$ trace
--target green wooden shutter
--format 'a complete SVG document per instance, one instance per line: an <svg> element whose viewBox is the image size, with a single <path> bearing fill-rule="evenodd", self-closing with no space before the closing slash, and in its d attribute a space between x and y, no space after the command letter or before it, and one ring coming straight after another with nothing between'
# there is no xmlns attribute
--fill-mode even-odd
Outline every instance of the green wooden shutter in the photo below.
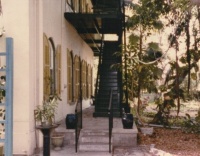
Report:
<svg viewBox="0 0 200 156"><path fill-rule="evenodd" d="M68 101L69 103L73 101L72 96L73 95L72 92L73 91L72 88L72 58L73 60L72 56L72 52L68 49L67 50L67 73L66 71L67 75L67 95Z"/></svg>
<svg viewBox="0 0 200 156"><path fill-rule="evenodd" d="M61 95L61 45L59 45L57 46L56 55L56 83L57 81L56 86L56 93L59 95Z"/></svg>
<svg viewBox="0 0 200 156"><path fill-rule="evenodd" d="M48 97L50 93L50 49L48 39L46 35L44 33L43 38L43 90L44 98Z"/></svg>

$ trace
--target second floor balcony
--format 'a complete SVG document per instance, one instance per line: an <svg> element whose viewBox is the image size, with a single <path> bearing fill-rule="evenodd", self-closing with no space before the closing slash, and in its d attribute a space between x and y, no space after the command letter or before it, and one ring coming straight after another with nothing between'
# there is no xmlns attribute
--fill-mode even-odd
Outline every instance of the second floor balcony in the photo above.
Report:
<svg viewBox="0 0 200 156"><path fill-rule="evenodd" d="M111 35L115 36L116 40L117 41L121 41L123 28L124 28L124 23L123 25L124 20L123 3L125 1L119 0L66 0L66 11L64 15L66 20L72 24L79 34L88 45L93 49L94 53L96 56L100 53L102 46L103 43L106 38L105 36L107 35Z"/></svg>

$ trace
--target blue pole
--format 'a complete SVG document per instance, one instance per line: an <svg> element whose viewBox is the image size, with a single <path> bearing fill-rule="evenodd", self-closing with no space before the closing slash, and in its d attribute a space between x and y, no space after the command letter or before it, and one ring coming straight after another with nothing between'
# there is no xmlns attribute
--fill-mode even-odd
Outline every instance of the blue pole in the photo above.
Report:
<svg viewBox="0 0 200 156"><path fill-rule="evenodd" d="M13 39L11 38L6 38L6 104L6 116L5 123L6 121L5 128L5 144L4 148L5 152L5 156L12 156L13 154Z"/></svg>

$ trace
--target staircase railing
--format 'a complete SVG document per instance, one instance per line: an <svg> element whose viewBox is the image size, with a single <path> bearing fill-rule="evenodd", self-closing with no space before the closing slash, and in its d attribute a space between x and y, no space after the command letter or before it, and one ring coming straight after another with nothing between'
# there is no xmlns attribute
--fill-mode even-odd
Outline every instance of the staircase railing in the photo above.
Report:
<svg viewBox="0 0 200 156"><path fill-rule="evenodd" d="M81 128L82 130L82 98L80 97L76 104L75 114L76 118L76 122L75 135L75 151L77 154L78 148L78 144Z"/></svg>
<svg viewBox="0 0 200 156"><path fill-rule="evenodd" d="M110 92L109 105L108 110L109 124L109 153L111 153L111 143L112 135L113 121L113 116L112 101L113 91L112 88Z"/></svg>
<svg viewBox="0 0 200 156"><path fill-rule="evenodd" d="M103 47L103 41L104 35L102 34L101 51L100 49L99 59L97 73L97 75L95 87L95 97L96 99L99 89L99 84L100 74L100 70L102 62Z"/></svg>

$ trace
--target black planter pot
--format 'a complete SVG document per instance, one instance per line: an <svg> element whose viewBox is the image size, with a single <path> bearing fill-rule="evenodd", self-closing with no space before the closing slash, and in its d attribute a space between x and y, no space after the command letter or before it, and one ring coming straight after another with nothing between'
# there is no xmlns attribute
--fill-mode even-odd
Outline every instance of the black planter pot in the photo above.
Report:
<svg viewBox="0 0 200 156"><path fill-rule="evenodd" d="M67 114L65 122L66 122L66 128L69 129L75 129L76 125L76 118L75 114Z"/></svg>
<svg viewBox="0 0 200 156"><path fill-rule="evenodd" d="M128 113L124 113L126 114L123 114L122 120L123 128L126 129L132 129L133 127L133 120L134 122L133 114Z"/></svg>

